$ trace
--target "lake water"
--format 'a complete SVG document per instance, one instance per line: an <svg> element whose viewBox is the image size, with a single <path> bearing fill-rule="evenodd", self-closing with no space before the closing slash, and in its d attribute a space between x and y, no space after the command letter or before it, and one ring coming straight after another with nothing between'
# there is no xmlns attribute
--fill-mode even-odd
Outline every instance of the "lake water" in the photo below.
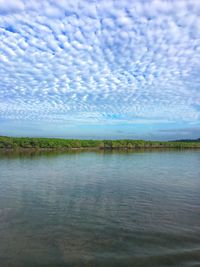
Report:
<svg viewBox="0 0 200 267"><path fill-rule="evenodd" d="M185 267L200 267L200 151L188 151L104 152L38 153L13 154L9 153L0 155L0 267L6 267L118 267L161 267L168 266Z"/></svg>

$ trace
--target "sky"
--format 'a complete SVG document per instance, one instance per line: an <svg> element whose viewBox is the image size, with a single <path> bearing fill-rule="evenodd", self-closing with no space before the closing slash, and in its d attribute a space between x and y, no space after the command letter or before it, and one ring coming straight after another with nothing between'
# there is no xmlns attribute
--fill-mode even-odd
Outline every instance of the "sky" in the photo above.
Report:
<svg viewBox="0 0 200 267"><path fill-rule="evenodd" d="M155 140L169 140L200 137L200 0L59 0L0 0L0 135L106 139L120 139L125 138Z"/></svg>

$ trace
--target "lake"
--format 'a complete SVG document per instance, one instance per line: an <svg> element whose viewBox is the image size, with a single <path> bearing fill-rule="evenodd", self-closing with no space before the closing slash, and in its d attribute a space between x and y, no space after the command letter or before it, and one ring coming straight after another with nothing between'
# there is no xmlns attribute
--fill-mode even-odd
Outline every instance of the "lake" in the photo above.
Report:
<svg viewBox="0 0 200 267"><path fill-rule="evenodd" d="M0 267L7 267L120 267L162 267L166 266L187 267L200 267L200 150L188 150L158 151L126 151L78 151L62 153L0 153Z"/></svg>

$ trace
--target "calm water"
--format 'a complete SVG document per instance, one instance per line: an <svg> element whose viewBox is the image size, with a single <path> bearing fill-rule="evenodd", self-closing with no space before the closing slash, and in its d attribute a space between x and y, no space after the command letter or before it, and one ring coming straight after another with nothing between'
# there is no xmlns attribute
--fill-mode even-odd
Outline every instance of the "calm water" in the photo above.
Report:
<svg viewBox="0 0 200 267"><path fill-rule="evenodd" d="M80 152L57 154L53 153L45 154L0 154L0 267L93 267L99 266L106 267L159 267L163 266L192 267L200 266L200 151L132 152Z"/></svg>

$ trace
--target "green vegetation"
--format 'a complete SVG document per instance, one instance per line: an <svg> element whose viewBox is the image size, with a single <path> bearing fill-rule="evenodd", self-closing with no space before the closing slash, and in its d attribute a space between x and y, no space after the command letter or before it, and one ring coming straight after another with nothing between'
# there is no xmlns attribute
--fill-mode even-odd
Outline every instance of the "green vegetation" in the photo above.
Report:
<svg viewBox="0 0 200 267"><path fill-rule="evenodd" d="M129 149L152 148L200 148L200 141L183 141L165 142L155 141L133 140L86 140L70 139L48 138L31 138L25 137L21 138L15 137L8 137L0 136L0 149L57 149L62 150L78 148L87 148L110 149Z"/></svg>

